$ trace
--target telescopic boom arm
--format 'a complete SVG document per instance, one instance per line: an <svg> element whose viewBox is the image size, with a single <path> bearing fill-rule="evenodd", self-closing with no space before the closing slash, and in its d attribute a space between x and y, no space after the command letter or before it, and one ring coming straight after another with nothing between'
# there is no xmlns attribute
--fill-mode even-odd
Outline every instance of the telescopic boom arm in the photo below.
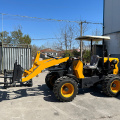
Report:
<svg viewBox="0 0 120 120"><path fill-rule="evenodd" d="M52 58L40 61L39 62L40 55L40 51L38 51L34 62L33 67L29 70L25 70L23 74L22 81L23 82L25 82L31 79L36 76L40 73L43 72L41 71L52 66L65 62L69 59L69 57L61 58Z"/></svg>

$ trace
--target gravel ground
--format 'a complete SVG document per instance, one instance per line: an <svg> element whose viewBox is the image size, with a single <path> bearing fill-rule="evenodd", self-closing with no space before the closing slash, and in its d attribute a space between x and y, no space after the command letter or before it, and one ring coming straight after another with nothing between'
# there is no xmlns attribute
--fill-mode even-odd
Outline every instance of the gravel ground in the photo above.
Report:
<svg viewBox="0 0 120 120"><path fill-rule="evenodd" d="M101 91L102 90L98 87L99 88L80 89L78 94L75 99L71 102L67 102L67 103L60 102L55 98L53 93L45 84L45 77L47 73L48 72L44 72L44 73L39 74L39 76L34 78L33 81L34 84L33 87L13 87L6 89L0 89L0 108L1 106L0 113L0 120L120 120L120 96L119 96L115 98L105 96Z"/></svg>

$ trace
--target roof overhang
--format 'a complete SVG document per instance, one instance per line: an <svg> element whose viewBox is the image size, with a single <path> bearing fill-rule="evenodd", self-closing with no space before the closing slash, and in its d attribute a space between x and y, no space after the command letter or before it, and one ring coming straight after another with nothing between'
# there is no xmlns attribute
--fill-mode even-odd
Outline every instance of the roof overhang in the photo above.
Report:
<svg viewBox="0 0 120 120"><path fill-rule="evenodd" d="M100 41L104 39L105 40L110 40L110 37L108 36L91 36L87 35L89 36L81 36L77 38L74 39L77 40L81 40L92 41L90 40L95 41Z"/></svg>

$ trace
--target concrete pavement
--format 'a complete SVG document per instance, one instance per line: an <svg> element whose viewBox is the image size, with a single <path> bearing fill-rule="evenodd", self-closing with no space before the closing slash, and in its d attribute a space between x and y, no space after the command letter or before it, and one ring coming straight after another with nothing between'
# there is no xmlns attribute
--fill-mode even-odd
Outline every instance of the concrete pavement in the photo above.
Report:
<svg viewBox="0 0 120 120"><path fill-rule="evenodd" d="M48 73L46 72L39 74L39 77L35 77L33 80L34 85L32 86L34 87L13 87L6 89L0 89L0 120L120 120L120 96L116 97L117 98L108 97L106 96L102 93L100 88L96 88L82 89L84 90L79 89L79 93L76 97L72 102L68 102L66 103L60 102L55 98L53 93L45 84L45 75Z"/></svg>

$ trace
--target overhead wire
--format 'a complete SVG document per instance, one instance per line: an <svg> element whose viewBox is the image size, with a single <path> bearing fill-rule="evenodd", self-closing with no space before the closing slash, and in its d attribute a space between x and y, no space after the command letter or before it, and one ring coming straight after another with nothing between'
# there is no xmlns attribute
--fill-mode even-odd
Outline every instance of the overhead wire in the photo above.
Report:
<svg viewBox="0 0 120 120"><path fill-rule="evenodd" d="M44 40L55 39L62 39L60 38L41 38L39 39L30 39L33 40Z"/></svg>
<svg viewBox="0 0 120 120"><path fill-rule="evenodd" d="M103 23L97 23L84 21L76 21L65 20L57 19L50 18L46 18L32 17L28 16L16 15L4 13L0 13L0 14L5 15L13 16L25 18L35 19L44 20L51 21L64 22L70 22L79 23L80 24L82 22L82 23L91 24L99 24L103 25Z"/></svg>
<svg viewBox="0 0 120 120"><path fill-rule="evenodd" d="M0 13L2 15L6 15L11 16L15 17L13 16L24 18L35 19L42 20L51 21L64 22L72 22L80 24L82 23L91 24L98 24L103 25L103 23L97 23L84 21L76 21L64 20L56 19L48 18L50 19L46 18L32 17L28 16L16 15L4 13ZM33 40L42 40L55 39L62 39L60 38L42 38L44 39L41 38L39 39L30 39Z"/></svg>

